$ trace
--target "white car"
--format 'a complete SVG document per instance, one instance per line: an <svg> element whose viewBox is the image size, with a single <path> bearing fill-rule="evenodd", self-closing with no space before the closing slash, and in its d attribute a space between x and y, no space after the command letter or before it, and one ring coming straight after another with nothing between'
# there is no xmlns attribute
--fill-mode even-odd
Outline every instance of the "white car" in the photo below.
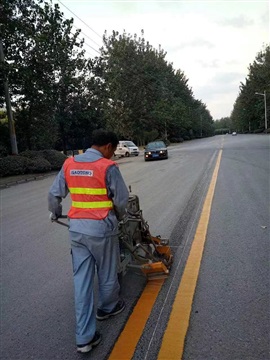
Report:
<svg viewBox="0 0 270 360"><path fill-rule="evenodd" d="M117 148L114 154L116 156L124 157L128 157L132 155L137 156L139 155L139 149L132 141L126 140L121 140L123 141L119 141L119 143L117 146Z"/></svg>
<svg viewBox="0 0 270 360"><path fill-rule="evenodd" d="M236 132L232 132L232 136L236 136L238 134Z"/></svg>

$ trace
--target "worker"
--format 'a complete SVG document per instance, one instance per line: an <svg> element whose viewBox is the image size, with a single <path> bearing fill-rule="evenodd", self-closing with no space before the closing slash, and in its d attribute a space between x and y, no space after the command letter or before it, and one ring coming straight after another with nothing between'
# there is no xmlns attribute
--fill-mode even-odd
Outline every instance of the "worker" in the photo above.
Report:
<svg viewBox="0 0 270 360"><path fill-rule="evenodd" d="M111 160L118 143L117 135L111 132L100 129L93 132L92 137L92 146L85 153L68 158L64 163L62 168L56 177L49 191L48 200L51 221L56 220L62 213L62 199L70 193L72 203L68 213L72 260L75 297L76 329L76 336L77 352L86 353L101 342L101 335L96 329L96 320L105 320L124 311L125 303L119 296L120 288L118 280L119 253L118 232L118 222L125 215L129 197L129 193L117 164ZM95 267L97 272L99 287L97 313L94 312L94 283Z"/></svg>

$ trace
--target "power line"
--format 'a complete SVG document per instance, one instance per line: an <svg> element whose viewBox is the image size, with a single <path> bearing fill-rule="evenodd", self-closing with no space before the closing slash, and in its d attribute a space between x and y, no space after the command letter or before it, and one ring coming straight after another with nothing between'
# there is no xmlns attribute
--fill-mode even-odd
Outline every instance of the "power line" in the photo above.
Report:
<svg viewBox="0 0 270 360"><path fill-rule="evenodd" d="M100 38L102 39L102 37L94 30L85 22L71 10L59 0L57 1L69 11L76 17L85 25L92 31Z"/></svg>
<svg viewBox="0 0 270 360"><path fill-rule="evenodd" d="M84 21L77 15L64 4L59 0L56 0L63 6L71 13L77 18L86 26L92 31L100 38L103 39L97 32L93 29ZM78 37L79 40L84 40L84 44L93 50L100 55L101 55L101 52L97 50L87 43L86 44L85 40ZM151 79L141 79L142 83L145 85L150 85L151 83ZM98 46L100 45L87 35L81 31L81 33L93 42ZM129 82L128 80L124 80L124 83L129 84ZM155 79L155 77L149 74L152 79ZM80 30L82 30L81 29L77 27L73 24L74 27ZM88 54L92 56L89 52Z"/></svg>
<svg viewBox="0 0 270 360"><path fill-rule="evenodd" d="M94 55L88 52L88 51L84 51L86 52L84 53L92 58L96 56L97 55Z"/></svg>
<svg viewBox="0 0 270 360"><path fill-rule="evenodd" d="M80 30L80 33L85 36L93 42L98 46L100 47L101 46L86 34L85 33L81 31L82 30L73 24L73 28L74 27L78 30Z"/></svg>
<svg viewBox="0 0 270 360"><path fill-rule="evenodd" d="M85 54L89 56L91 58L95 57L97 55L94 55L94 54L87 51L88 50L83 49L84 53Z"/></svg>
<svg viewBox="0 0 270 360"><path fill-rule="evenodd" d="M84 35L85 36L93 42L98 46L100 47L100 45L94 40L88 36L88 35L81 31L82 30L73 24L73 27L79 30L80 30L80 34ZM101 54L99 50L97 50L92 46L86 42L84 38L82 40L79 36L78 39L84 42L84 45L88 46L90 48L100 55ZM60 3L70 11L78 18L82 21L78 16L69 9L63 4L62 4L60 0L58 0L59 2ZM89 53L85 51L85 52L89 54L90 56L94 56L93 55ZM67 20L67 18L65 17L63 18ZM72 35L76 35L74 34L72 33ZM94 31L93 29L90 30ZM89 27L87 24L86 25ZM97 35L99 36L98 33Z"/></svg>
<svg viewBox="0 0 270 360"><path fill-rule="evenodd" d="M100 38L102 39L102 37L86 23L77 15L65 5L59 0L56 0L62 5L69 11L84 24ZM84 41L84 44L89 47L93 50L100 55L101 55L101 52L97 50L90 45ZM151 82L151 80L149 79L143 79L142 81L144 85L149 85ZM97 45L99 46L99 44L97 43L92 39L81 31L81 33L91 40L92 41ZM124 80L124 83L128 84L130 83L126 80ZM80 30L82 30L78 28L73 24L74 27ZM78 37L79 40L83 40L82 39ZM154 77L149 74L153 79Z"/></svg>
<svg viewBox="0 0 270 360"><path fill-rule="evenodd" d="M83 40L85 39L82 39L78 37L77 37L79 40L84 41L84 45L88 46L89 47L100 55L101 54L99 50L97 50L90 45ZM72 35L74 35L73 33Z"/></svg>

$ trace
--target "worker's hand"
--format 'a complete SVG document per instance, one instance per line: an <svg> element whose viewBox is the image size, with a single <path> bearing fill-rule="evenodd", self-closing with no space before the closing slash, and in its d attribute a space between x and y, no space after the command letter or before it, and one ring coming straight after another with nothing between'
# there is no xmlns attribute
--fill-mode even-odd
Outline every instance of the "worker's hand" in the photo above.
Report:
<svg viewBox="0 0 270 360"><path fill-rule="evenodd" d="M122 217L118 219L119 226L120 225L121 225L125 223L127 221L128 217L128 213L124 213L126 214L122 215Z"/></svg>
<svg viewBox="0 0 270 360"><path fill-rule="evenodd" d="M51 222L57 221L58 217L59 216L54 215L56 214L50 213L50 217L49 215Z"/></svg>

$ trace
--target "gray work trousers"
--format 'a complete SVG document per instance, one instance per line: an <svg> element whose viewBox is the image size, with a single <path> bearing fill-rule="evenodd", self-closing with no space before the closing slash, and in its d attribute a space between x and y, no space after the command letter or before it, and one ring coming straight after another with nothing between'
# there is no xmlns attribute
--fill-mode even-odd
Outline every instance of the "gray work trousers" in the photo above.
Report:
<svg viewBox="0 0 270 360"><path fill-rule="evenodd" d="M104 311L109 312L113 310L119 300L119 294L120 288L117 274L119 263L119 247L118 236L103 237L94 237L70 231L71 248L72 258L75 296L76 330L76 343L80 345L90 342L94 336L96 329L96 315L94 307L94 285L95 269L96 267L99 286L98 299L98 308Z"/></svg>

